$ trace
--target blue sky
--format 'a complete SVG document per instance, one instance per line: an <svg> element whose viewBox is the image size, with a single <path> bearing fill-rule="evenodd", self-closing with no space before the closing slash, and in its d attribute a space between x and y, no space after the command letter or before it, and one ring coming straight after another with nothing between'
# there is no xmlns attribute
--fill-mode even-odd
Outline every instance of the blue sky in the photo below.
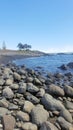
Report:
<svg viewBox="0 0 73 130"><path fill-rule="evenodd" d="M46 52L68 52L73 51L73 0L0 0L0 47L2 47L2 42L5 41L7 48L12 49L17 49L16 47L19 42L30 44L32 45L32 49L39 50Z"/></svg>

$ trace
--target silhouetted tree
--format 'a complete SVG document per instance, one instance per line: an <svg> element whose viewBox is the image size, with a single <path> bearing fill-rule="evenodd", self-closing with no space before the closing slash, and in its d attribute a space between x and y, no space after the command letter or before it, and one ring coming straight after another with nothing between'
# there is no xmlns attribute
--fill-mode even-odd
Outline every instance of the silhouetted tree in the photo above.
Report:
<svg viewBox="0 0 73 130"><path fill-rule="evenodd" d="M31 49L31 45L25 44L24 45L24 49L27 50Z"/></svg>
<svg viewBox="0 0 73 130"><path fill-rule="evenodd" d="M2 48L4 50L6 50L6 46L5 41L3 41Z"/></svg>
<svg viewBox="0 0 73 130"><path fill-rule="evenodd" d="M26 44L22 44L21 41L19 44L18 42L17 48L18 46L19 50L27 50L31 49L31 45Z"/></svg>
<svg viewBox="0 0 73 130"><path fill-rule="evenodd" d="M24 49L24 45L22 43L18 43L17 47L20 49L18 50L20 50Z"/></svg>

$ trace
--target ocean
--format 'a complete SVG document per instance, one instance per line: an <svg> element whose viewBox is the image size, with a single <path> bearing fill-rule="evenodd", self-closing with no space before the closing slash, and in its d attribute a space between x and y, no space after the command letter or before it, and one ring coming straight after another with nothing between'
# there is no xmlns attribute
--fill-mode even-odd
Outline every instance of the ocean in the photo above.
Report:
<svg viewBox="0 0 73 130"><path fill-rule="evenodd" d="M42 73L46 73L50 72L53 73L60 72L64 73L69 71L73 72L73 70L71 70L65 71L58 68L59 67L63 64L68 64L69 62L73 62L73 54L53 54L51 55L43 56L39 57L35 57L27 58L22 59L13 61L15 64L21 66L19 65L24 65L27 67L25 68L30 68L35 70L36 71L40 71Z"/></svg>

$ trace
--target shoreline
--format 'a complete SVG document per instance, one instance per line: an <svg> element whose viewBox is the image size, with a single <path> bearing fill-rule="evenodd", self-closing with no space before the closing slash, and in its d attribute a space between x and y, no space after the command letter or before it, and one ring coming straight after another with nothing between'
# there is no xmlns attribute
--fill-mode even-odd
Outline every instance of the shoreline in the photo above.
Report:
<svg viewBox="0 0 73 130"><path fill-rule="evenodd" d="M26 58L33 57L45 56L47 54L42 52L36 51L21 51L7 50L0 50L0 64L6 64L11 62L11 64L13 60L22 59Z"/></svg>
<svg viewBox="0 0 73 130"><path fill-rule="evenodd" d="M9 66L0 66L0 117L1 121L0 126L1 130L4 130L4 128L8 128L6 130L10 129L13 130L23 130L30 130L28 129L35 130L44 130L44 128L50 128L50 130L60 130L66 128L68 128L64 130L72 130L73 128L73 79L72 81L73 75L69 74L66 75L62 74L48 74L47 77L44 77L38 73L38 76L37 74L34 70L30 69L28 69L24 66L19 66L21 67L11 64L7 65ZM61 85L61 81L63 80L63 82ZM69 85L68 83L69 81ZM9 124L10 122L10 126Z"/></svg>

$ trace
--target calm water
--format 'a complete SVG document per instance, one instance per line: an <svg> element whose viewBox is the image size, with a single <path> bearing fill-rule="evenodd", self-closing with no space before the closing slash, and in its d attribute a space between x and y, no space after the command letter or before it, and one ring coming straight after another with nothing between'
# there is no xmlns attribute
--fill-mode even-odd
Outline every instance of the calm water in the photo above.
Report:
<svg viewBox="0 0 73 130"><path fill-rule="evenodd" d="M16 63L18 65L23 65L24 64L27 68L31 68L35 70L39 71L39 70L44 73L45 72L63 72L63 71L61 71L58 67L62 65L62 64L66 64L70 62L73 62L73 54L60 54L62 55L57 54L57 55L44 56L38 57L27 58L19 60L14 61L14 63ZM65 72L67 71L64 71L64 73Z"/></svg>

